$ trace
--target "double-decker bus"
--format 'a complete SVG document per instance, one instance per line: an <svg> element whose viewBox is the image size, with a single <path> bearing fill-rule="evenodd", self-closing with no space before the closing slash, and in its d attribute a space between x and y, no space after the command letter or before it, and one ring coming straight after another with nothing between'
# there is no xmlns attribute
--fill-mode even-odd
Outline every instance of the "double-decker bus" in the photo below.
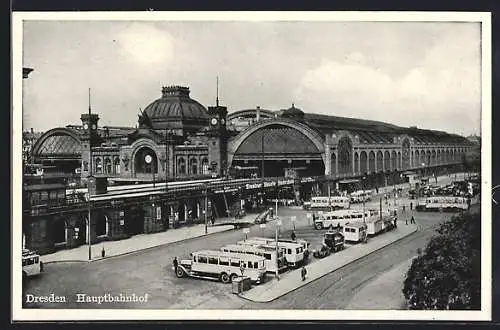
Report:
<svg viewBox="0 0 500 330"><path fill-rule="evenodd" d="M342 227L345 223L352 222L350 223L367 221L371 219L380 219L380 214L379 210L373 209L367 209L364 213L364 220L363 217L363 210L339 210L330 212L326 212L318 216L314 221L314 225L316 229L320 230L326 228L332 229L339 226Z"/></svg>
<svg viewBox="0 0 500 330"><path fill-rule="evenodd" d="M311 198L310 202L307 205L309 209L318 210L327 210L329 211L337 209L349 209L350 205L350 201L349 197L339 196L316 196Z"/></svg>
<svg viewBox="0 0 500 330"><path fill-rule="evenodd" d="M184 259L179 262L176 272L176 276L180 278L185 277L191 277L207 279L217 279L223 283L229 283L239 276L248 276L253 282L258 284L264 282L266 270L264 257L251 254L225 252L216 250L202 250L191 253L191 259Z"/></svg>
<svg viewBox="0 0 500 330"><path fill-rule="evenodd" d="M23 249L22 254L22 279L24 284L29 277L36 276L43 272L43 263L40 259L40 255L34 251L27 249Z"/></svg>
<svg viewBox="0 0 500 330"><path fill-rule="evenodd" d="M416 208L417 211L443 211L448 212L465 211L469 209L470 203L469 199L464 197L444 196L432 196L418 202Z"/></svg>
<svg viewBox="0 0 500 330"><path fill-rule="evenodd" d="M278 240L278 242L271 238L257 237L252 237L252 238L242 241L237 242L237 244L244 245L260 246L263 245L273 245L283 249L283 250L288 267L297 267L303 264L305 259L304 254L305 250L302 244L296 243L285 242Z"/></svg>
<svg viewBox="0 0 500 330"><path fill-rule="evenodd" d="M265 245L255 246L236 244L230 244L222 247L221 251L227 252L238 253L242 253L251 254L264 257L265 259L265 267L267 272L275 273L276 271L280 272L286 270L287 266L286 261L284 254L283 249L278 247L278 253L276 253L276 246Z"/></svg>

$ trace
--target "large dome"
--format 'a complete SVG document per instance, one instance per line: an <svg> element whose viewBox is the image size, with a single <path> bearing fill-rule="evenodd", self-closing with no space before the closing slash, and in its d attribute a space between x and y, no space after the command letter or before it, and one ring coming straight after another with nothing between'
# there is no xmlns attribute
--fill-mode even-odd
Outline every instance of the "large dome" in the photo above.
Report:
<svg viewBox="0 0 500 330"><path fill-rule="evenodd" d="M209 116L206 108L198 102L190 98L190 91L188 87L178 86L162 87L162 97L156 100L147 106L144 111L144 116L148 118L153 129L164 129L169 128L181 129L190 131L195 130L207 125Z"/></svg>

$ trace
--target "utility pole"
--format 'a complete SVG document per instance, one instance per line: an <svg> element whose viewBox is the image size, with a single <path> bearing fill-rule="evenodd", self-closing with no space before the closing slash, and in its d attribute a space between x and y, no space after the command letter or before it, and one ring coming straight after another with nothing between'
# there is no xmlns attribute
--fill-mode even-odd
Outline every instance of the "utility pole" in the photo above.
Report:
<svg viewBox="0 0 500 330"><path fill-rule="evenodd" d="M92 127L91 118L91 110L90 87L88 96L89 102L88 112L89 116L88 128L89 140L89 172L87 184L88 190L88 217L87 226L88 248L88 258L89 262L92 258L91 249L91 209L90 186L89 184L92 179L92 171L93 167L92 160L92 136L91 125Z"/></svg>
<svg viewBox="0 0 500 330"><path fill-rule="evenodd" d="M205 189L204 193L205 197L205 212L204 216L205 224L205 236L208 232L208 227L207 229L208 223L208 185L205 184Z"/></svg>

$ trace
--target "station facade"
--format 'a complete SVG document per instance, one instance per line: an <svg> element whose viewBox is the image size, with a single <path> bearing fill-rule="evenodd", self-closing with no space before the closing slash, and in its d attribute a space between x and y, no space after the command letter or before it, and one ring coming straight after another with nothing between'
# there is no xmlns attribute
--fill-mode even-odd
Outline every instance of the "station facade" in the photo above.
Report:
<svg viewBox="0 0 500 330"><path fill-rule="evenodd" d="M294 105L287 109L271 110L257 108L234 111L228 114L227 108L218 104L207 108L192 98L188 87L171 86L162 88L161 97L146 106L139 116L137 127L99 126L99 115L91 112L82 114L78 125L55 128L44 133L33 145L31 159L44 169L44 176L73 178L66 182L66 193L73 187L85 186L90 176L113 185L186 181L229 177L233 168L253 168L256 176L265 180L273 178L292 178L293 195L299 200L309 197L314 184L336 188L344 179L361 178L368 189L400 182L403 173L410 171L431 174L458 166L473 144L464 137L443 132L410 127L401 127L382 122L306 113ZM178 221L199 218L208 211L202 190L188 194L178 194L162 200L148 200L124 207L119 200L94 212L90 234L91 240L108 239L120 239L139 233L155 232L170 229ZM61 187L56 184L46 192L42 186L26 185L23 224L27 245L33 248L50 251L58 246L75 247L88 241L85 209L69 205L61 205ZM231 203L224 197L224 201L217 197L212 200L211 215L226 216ZM56 205L41 210L35 206L51 199L55 195Z"/></svg>

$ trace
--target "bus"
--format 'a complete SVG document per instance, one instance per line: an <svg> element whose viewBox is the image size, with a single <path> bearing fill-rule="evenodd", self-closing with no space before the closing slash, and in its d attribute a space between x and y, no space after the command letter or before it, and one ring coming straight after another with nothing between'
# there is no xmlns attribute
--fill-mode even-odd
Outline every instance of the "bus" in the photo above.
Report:
<svg viewBox="0 0 500 330"><path fill-rule="evenodd" d="M176 273L177 278L190 277L209 279L217 279L223 283L230 283L236 278L240 276L247 276L255 283L259 284L264 281L266 272L264 257L251 254L234 253L214 250L203 250L191 253L191 259L184 259L179 262Z"/></svg>
<svg viewBox="0 0 500 330"><path fill-rule="evenodd" d="M349 209L350 205L350 200L348 197L340 196L315 196L317 197L312 197L310 202L308 205L310 209L330 210L341 209Z"/></svg>
<svg viewBox="0 0 500 330"><path fill-rule="evenodd" d="M43 271L43 263L40 259L40 255L34 251L27 249L22 249L22 275L23 285L29 277L40 275Z"/></svg>
<svg viewBox="0 0 500 330"><path fill-rule="evenodd" d="M416 208L417 211L443 211L448 212L465 211L469 209L470 204L470 200L464 197L444 196L432 196L418 202Z"/></svg>
<svg viewBox="0 0 500 330"><path fill-rule="evenodd" d="M264 257L266 270L268 272L276 273L276 271L281 272L287 268L286 261L284 254L283 249L278 248L278 255L276 252L276 247L268 245L254 246L235 244L230 244L222 247L221 251L227 252L238 253L242 253L251 254Z"/></svg>
<svg viewBox="0 0 500 330"><path fill-rule="evenodd" d="M367 237L367 225L363 223L359 223L358 222L354 223L346 223L343 228L343 233L345 241L356 242L361 242L366 241Z"/></svg>
<svg viewBox="0 0 500 330"><path fill-rule="evenodd" d="M350 194L350 202L353 203L360 203L364 201L370 201L372 198L372 191L370 190L359 190Z"/></svg>
<svg viewBox="0 0 500 330"><path fill-rule="evenodd" d="M305 259L304 256L304 248L302 244L296 243L283 242L278 240L277 244L279 248L282 248L284 253L287 264L287 266L292 267L297 267L303 264ZM273 238L254 237L243 241L236 242L238 243L236 244L245 245L259 246L264 245L272 245L276 246L276 242Z"/></svg>
<svg viewBox="0 0 500 330"><path fill-rule="evenodd" d="M360 222L367 221L371 219L376 219L380 218L380 214L379 210L373 209L366 209L364 220L363 217L363 210L339 210L330 212L326 212L318 216L314 221L314 227L319 230L326 228L332 229L339 226L342 227L345 223L350 222Z"/></svg>

